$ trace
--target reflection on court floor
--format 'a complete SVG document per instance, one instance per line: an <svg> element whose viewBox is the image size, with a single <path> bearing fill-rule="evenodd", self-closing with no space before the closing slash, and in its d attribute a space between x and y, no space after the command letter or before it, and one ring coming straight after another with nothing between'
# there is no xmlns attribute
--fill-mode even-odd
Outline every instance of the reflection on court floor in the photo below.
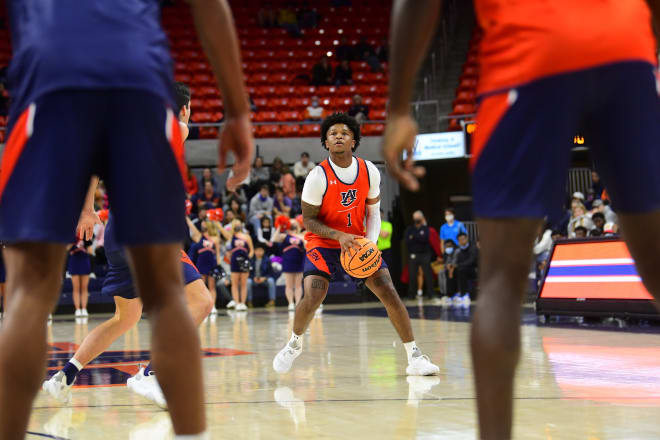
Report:
<svg viewBox="0 0 660 440"><path fill-rule="evenodd" d="M453 311L411 302L409 308L418 345L442 368L438 377L405 377L406 354L382 308L378 304L327 306L322 314L315 317L304 339L304 350L289 374L278 375L272 371L271 359L290 335L293 315L282 309L223 315L202 325L199 331L204 351L207 415L213 438L252 439L337 439L341 438L384 439L474 439L476 435L475 407L469 351L469 310ZM657 439L657 417L660 404L660 335L643 328L643 334L630 327L624 331L558 326L537 326L528 311L522 331L523 351L517 377L515 439ZM27 438L162 439L172 438L168 414L119 385L148 359L149 330L147 321L142 321L81 374L81 388L74 389L71 403L65 408L41 392L36 400ZM102 317L92 317L86 325L56 317L50 331L49 374L66 361L90 329L102 322Z"/></svg>

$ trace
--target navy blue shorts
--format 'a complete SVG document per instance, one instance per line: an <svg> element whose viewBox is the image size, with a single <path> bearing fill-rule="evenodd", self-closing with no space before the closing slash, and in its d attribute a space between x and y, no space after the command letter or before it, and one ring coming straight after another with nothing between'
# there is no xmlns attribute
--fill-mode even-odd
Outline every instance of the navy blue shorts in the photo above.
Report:
<svg viewBox="0 0 660 440"><path fill-rule="evenodd" d="M347 275L341 264L340 255L341 257L341 249L337 248L327 248L317 247L307 251L304 266L304 277L311 275L316 275L324 277L330 281L343 279L344 275ZM381 257L381 264L378 270L388 268L386 262ZM351 277L355 280L360 280L359 278Z"/></svg>
<svg viewBox="0 0 660 440"><path fill-rule="evenodd" d="M71 275L89 275L91 272L91 263L89 254L85 252L77 252L77 253L69 255L67 263L67 272Z"/></svg>
<svg viewBox="0 0 660 440"><path fill-rule="evenodd" d="M14 117L0 167L0 242L71 242L91 177L95 174L104 180L115 217L118 242L127 245L182 242L186 234L183 175L185 168L183 157L183 144L177 119L162 98L147 92L136 90L61 90L42 96L18 117Z"/></svg>
<svg viewBox="0 0 660 440"><path fill-rule="evenodd" d="M127 264L112 264L112 260L120 262L123 257L120 252L113 255L107 257L110 263L108 269L102 288L102 294L110 296L118 296L127 299L134 299L138 297L129 268ZM185 286L197 280L201 279L201 276L197 269L184 252L182 252L181 261Z"/></svg>
<svg viewBox="0 0 660 440"><path fill-rule="evenodd" d="M237 252L233 252L230 259L230 271L233 273L245 273L250 272L250 260L247 253L242 251Z"/></svg>
<svg viewBox="0 0 660 440"><path fill-rule="evenodd" d="M626 213L643 213L660 209L660 98L658 94L656 73L652 65L644 62L624 62L547 77L516 88L487 95L481 98L477 118L477 129L474 136L472 162L474 207L476 215L483 218L542 218L562 206L565 197L566 179L574 137L579 134L585 138L585 143L592 151L596 167L617 210Z"/></svg>

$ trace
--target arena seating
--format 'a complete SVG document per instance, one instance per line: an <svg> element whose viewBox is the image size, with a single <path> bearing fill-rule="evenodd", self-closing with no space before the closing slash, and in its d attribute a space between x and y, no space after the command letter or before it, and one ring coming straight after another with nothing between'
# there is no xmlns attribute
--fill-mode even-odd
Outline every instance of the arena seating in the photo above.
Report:
<svg viewBox="0 0 660 440"><path fill-rule="evenodd" d="M459 81L459 85L456 91L456 97L453 102L453 110L449 115L458 117L450 119L449 126L450 131L461 131L460 119L466 119L466 115L476 114L476 93L479 76L478 54L479 46L482 36L482 31L477 27L475 27L472 36L468 53Z"/></svg>
<svg viewBox="0 0 660 440"><path fill-rule="evenodd" d="M325 54L330 56L332 69L338 64L334 58L334 52L342 37L347 37L349 45L354 45L364 36L372 47L378 46L388 35L390 9L377 0L354 1L354 6L332 7L329 0L313 2L320 17L317 28L301 29L301 38L293 38L282 28L262 28L256 23L260 2L236 1L231 2L239 36L247 89L257 109L252 120L257 123L282 122L276 125L257 125L253 128L256 137L318 136L318 127L296 123L304 120L305 110L312 96L317 95L326 111L347 111L351 104L353 94L362 94L364 104L370 106L370 120L383 120L385 116L387 85L387 73L372 72L367 62L351 62L354 85L313 87L308 84L313 65ZM175 65L175 76L177 80L188 83L192 89L192 122L201 123L217 122L223 118L223 104L209 65L197 39L188 7L184 2L179 2L163 9L163 23L170 39ZM364 135L381 135L383 130L383 124L364 124ZM200 137L211 138L217 136L217 128L204 127L200 131ZM287 5L287 1L273 1L273 8Z"/></svg>
<svg viewBox="0 0 660 440"><path fill-rule="evenodd" d="M370 106L370 120L383 120L385 116L387 81L386 73L373 73L366 62L351 62L355 85L338 87L332 86L315 87L308 85L313 65L325 54L329 54L333 69L338 64L334 58L334 52L342 37L347 37L349 45L355 45L363 36L372 47L379 46L388 35L389 27L390 3L377 0L353 1L354 6L333 7L330 0L322 0L311 2L319 15L318 27L301 29L301 37L294 38L281 28L262 28L256 23L261 2L253 0L232 0L231 4L240 41L244 73L248 91L258 110L253 116L253 122L282 122L276 125L258 125L254 127L255 137L318 136L319 128L312 125L294 123L302 121L311 96L318 95L327 112L348 110L353 94L362 94L364 104ZM172 5L163 8L163 24L170 40L175 66L175 79L190 84L193 95L191 120L196 123L215 123L223 119L223 103L205 55L197 39L188 4L181 0L175 0ZM7 65L11 57L9 30L0 27L0 66ZM212 138L217 136L217 127L200 127L200 138ZM364 131L373 135L382 134L383 124L365 124ZM292 2L284 0L269 1L276 10ZM6 118L0 116L0 126L6 126ZM4 140L5 131L0 131L0 142ZM387 63L382 66L387 71Z"/></svg>

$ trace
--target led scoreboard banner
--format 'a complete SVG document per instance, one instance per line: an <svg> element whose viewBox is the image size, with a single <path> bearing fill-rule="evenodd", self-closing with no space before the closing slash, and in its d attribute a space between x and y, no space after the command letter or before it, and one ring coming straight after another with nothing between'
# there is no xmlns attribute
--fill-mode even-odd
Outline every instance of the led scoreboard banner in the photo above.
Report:
<svg viewBox="0 0 660 440"><path fill-rule="evenodd" d="M581 240L559 241L554 245L543 282L537 296L536 307L537 314L546 315L563 314L589 316L616 316L620 317L631 316L660 318L654 306L652 297L642 284L629 252L624 242L618 238L602 238Z"/></svg>

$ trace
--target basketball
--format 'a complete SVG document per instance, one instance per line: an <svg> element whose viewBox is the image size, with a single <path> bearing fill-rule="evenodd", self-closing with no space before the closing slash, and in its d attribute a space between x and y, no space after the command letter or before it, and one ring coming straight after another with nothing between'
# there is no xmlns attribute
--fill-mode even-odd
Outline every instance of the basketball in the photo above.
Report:
<svg viewBox="0 0 660 440"><path fill-rule="evenodd" d="M374 274L381 266L381 252L373 242L365 238L357 238L356 240L361 246L358 251L344 252L341 255L341 263L346 273L355 278L367 278Z"/></svg>

